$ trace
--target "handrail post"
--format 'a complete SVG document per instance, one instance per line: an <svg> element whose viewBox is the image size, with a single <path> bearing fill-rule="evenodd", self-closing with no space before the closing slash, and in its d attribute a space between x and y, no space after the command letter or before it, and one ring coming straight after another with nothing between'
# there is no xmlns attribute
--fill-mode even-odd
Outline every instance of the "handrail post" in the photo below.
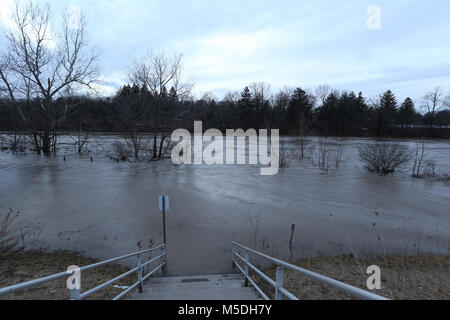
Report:
<svg viewBox="0 0 450 320"><path fill-rule="evenodd" d="M138 254L137 257L137 267L139 268L137 271L139 286L138 292L141 293L143 293L143 284L142 263L141 254Z"/></svg>
<svg viewBox="0 0 450 320"><path fill-rule="evenodd" d="M79 289L73 288L75 289L70 289L70 300L80 300L80 289Z"/></svg>
<svg viewBox="0 0 450 320"><path fill-rule="evenodd" d="M232 243L232 248L231 252L232 260L232 268L233 272L234 272L236 268L235 265L235 255L234 253L236 252L236 248L234 243Z"/></svg>
<svg viewBox="0 0 450 320"><path fill-rule="evenodd" d="M167 250L166 245L165 243L163 247L161 247L161 255L162 255L161 259L162 269L162 273L164 274L166 273L167 257Z"/></svg>
<svg viewBox="0 0 450 320"><path fill-rule="evenodd" d="M276 287L275 296L275 300L282 300L283 295L282 294L279 289L282 288L283 288L284 276L284 268L282 267L277 267L276 276Z"/></svg>
<svg viewBox="0 0 450 320"><path fill-rule="evenodd" d="M245 281L244 286L247 287L249 286L248 275L249 277L249 269L248 265L249 261L249 256L248 252L245 252L244 254L245 264L244 268L245 274Z"/></svg>

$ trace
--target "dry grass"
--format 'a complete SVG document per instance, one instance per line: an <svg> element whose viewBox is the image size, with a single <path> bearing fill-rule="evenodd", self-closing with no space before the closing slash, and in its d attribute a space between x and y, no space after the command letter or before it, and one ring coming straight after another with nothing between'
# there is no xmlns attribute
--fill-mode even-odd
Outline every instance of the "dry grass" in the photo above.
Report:
<svg viewBox="0 0 450 320"><path fill-rule="evenodd" d="M294 264L301 267L344 282L363 289L367 290L366 283L368 276L365 272L370 265L378 265L381 269L382 289L373 292L394 300L450 300L450 257L446 256L426 255L411 256L399 255L388 255L367 259L357 259L352 255L336 257L327 257L321 256L314 258L301 260ZM302 300L344 300L353 298L332 288L320 284L294 272L286 271L284 285L286 289ZM274 293L274 288L254 273L253 277L265 293ZM272 267L263 271L274 280L275 278L276 268ZM273 294L268 295L273 299Z"/></svg>
<svg viewBox="0 0 450 320"><path fill-rule="evenodd" d="M84 257L74 252L61 251L48 253L36 251L25 251L5 258L0 260L0 288L46 276L52 274L66 271L67 267L72 265L83 266L98 262L98 260ZM58 300L69 299L69 291L66 286L66 282L67 278L62 278L57 280L43 284L39 286L0 297L0 300ZM114 263L109 265L82 272L81 277L81 282L82 292L92 288L125 272L131 269ZM116 289L111 286L97 292L87 299L102 300L111 299L122 292L122 289ZM129 286L138 280L136 274L133 274L120 280L116 284L122 286Z"/></svg>
<svg viewBox="0 0 450 320"><path fill-rule="evenodd" d="M10 254L15 254L23 250L22 241L20 230L21 230L17 224L16 221L20 213L14 213L12 209L8 209L10 210L5 214L0 216L0 258L3 259L7 258Z"/></svg>

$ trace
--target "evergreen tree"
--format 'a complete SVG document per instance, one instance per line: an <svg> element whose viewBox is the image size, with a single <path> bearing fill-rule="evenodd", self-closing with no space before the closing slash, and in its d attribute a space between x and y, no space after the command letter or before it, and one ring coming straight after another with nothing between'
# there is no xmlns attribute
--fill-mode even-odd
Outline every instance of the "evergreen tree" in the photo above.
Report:
<svg viewBox="0 0 450 320"><path fill-rule="evenodd" d="M318 116L319 120L322 124L321 127L325 134L332 132L336 132L338 129L336 118L337 118L337 114L339 99L336 93L332 91L325 100L324 104L318 111Z"/></svg>
<svg viewBox="0 0 450 320"><path fill-rule="evenodd" d="M397 110L398 107L396 98L394 94L390 89L381 96L379 104L377 108L378 118L376 130L378 136L382 136L383 132L388 129L390 125L394 124L396 120Z"/></svg>
<svg viewBox="0 0 450 320"><path fill-rule="evenodd" d="M241 98L238 102L239 114L240 114L241 122L241 126L245 129L251 128L251 124L253 123L254 117L254 113L253 98L251 93L248 87L245 87L242 93L241 94Z"/></svg>
<svg viewBox="0 0 450 320"><path fill-rule="evenodd" d="M366 112L368 110L368 106L367 105L364 97L362 93L363 92L359 92L358 97L356 101L356 102L358 109L362 112Z"/></svg>
<svg viewBox="0 0 450 320"><path fill-rule="evenodd" d="M402 126L410 126L412 123L416 114L415 105L411 98L407 97L400 107L399 110L399 115Z"/></svg>
<svg viewBox="0 0 450 320"><path fill-rule="evenodd" d="M294 91L291 99L288 106L287 111L287 122L291 133L292 132L297 132L301 121L312 121L312 112L314 105L313 101L310 95L308 95L306 91L300 88L294 89Z"/></svg>
<svg viewBox="0 0 450 320"><path fill-rule="evenodd" d="M390 90L388 90L381 96L380 103L380 109L384 111L385 112L393 114L397 111L397 107L398 107L396 98L394 93Z"/></svg>

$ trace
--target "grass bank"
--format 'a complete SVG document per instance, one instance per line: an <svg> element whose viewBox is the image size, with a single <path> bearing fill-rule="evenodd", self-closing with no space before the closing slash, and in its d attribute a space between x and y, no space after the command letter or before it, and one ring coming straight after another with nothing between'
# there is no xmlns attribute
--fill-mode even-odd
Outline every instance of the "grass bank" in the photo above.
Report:
<svg viewBox="0 0 450 320"><path fill-rule="evenodd" d="M99 260L85 257L75 252L61 251L53 252L25 251L0 259L0 288L16 284L61 272L66 271L68 266L76 265L80 267L98 262ZM63 278L1 297L0 300L58 300L69 299L69 291L66 285L67 278ZM92 288L125 272L131 269L118 264L110 264L95 269L82 272L81 279L82 292ZM93 294L87 299L102 300L111 299L122 292L123 290L110 286ZM137 281L136 273L120 280L115 284L121 286L128 286Z"/></svg>
<svg viewBox="0 0 450 320"><path fill-rule="evenodd" d="M386 255L374 258L358 259L351 255L336 257L320 256L295 262L294 264L306 269L313 271L367 290L366 283L368 275L365 273L369 265L378 265L381 269L382 289L373 292L391 299L400 300L450 300L450 256L424 255L411 256L399 255ZM0 288L64 271L71 265L83 266L98 262L98 260L85 257L77 253L65 251L52 252L26 251L0 259ZM327 286L322 285L296 273L286 270L285 275L284 287L302 300L347 300L351 297ZM29 289L1 297L0 300L60 300L69 298L69 292L66 286L66 279L64 278ZM82 273L81 285L84 291L129 270L129 268L116 264L111 264ZM92 295L88 299L104 300L111 299L123 290L110 286ZM257 284L273 299L274 289L257 275L251 274ZM120 286L128 286L136 282L136 275L133 274L115 283ZM270 278L275 279L276 268L272 267L263 270Z"/></svg>
<svg viewBox="0 0 450 320"><path fill-rule="evenodd" d="M320 256L313 258L300 260L294 263L298 266L347 283L362 289L367 290L366 284L368 276L366 272L368 266L376 265L381 268L382 289L372 291L377 294L395 300L450 300L450 256L424 255L411 256L399 255L386 255L374 258L357 259L352 255L333 257ZM320 284L296 273L286 270L285 274L284 287L289 291L302 300L344 300L353 299L348 295L344 294L337 290ZM265 293L270 293L269 297L273 299L274 288L257 275L253 273L252 277ZM270 277L275 280L276 268L272 267L262 271Z"/></svg>

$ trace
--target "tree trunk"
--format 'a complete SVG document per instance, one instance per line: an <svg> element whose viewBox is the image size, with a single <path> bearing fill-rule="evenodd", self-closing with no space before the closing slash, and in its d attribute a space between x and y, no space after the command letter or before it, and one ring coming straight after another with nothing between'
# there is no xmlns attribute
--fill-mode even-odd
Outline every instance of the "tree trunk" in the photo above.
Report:
<svg viewBox="0 0 450 320"><path fill-rule="evenodd" d="M42 152L46 155L50 155L51 150L51 144L50 133L48 129L46 128L42 137Z"/></svg>
<svg viewBox="0 0 450 320"><path fill-rule="evenodd" d="M154 134L153 148L152 153L153 153L152 155L152 159L155 160L156 160L157 154L157 133Z"/></svg>
<svg viewBox="0 0 450 320"><path fill-rule="evenodd" d="M38 136L39 135L35 132L33 132L32 135L33 135L33 139L35 147L35 150L38 155L41 154L41 147L39 143Z"/></svg>
<svg viewBox="0 0 450 320"><path fill-rule="evenodd" d="M160 145L159 150L158 159L162 159L163 157L163 147L165 139L165 137L163 136L161 136Z"/></svg>

